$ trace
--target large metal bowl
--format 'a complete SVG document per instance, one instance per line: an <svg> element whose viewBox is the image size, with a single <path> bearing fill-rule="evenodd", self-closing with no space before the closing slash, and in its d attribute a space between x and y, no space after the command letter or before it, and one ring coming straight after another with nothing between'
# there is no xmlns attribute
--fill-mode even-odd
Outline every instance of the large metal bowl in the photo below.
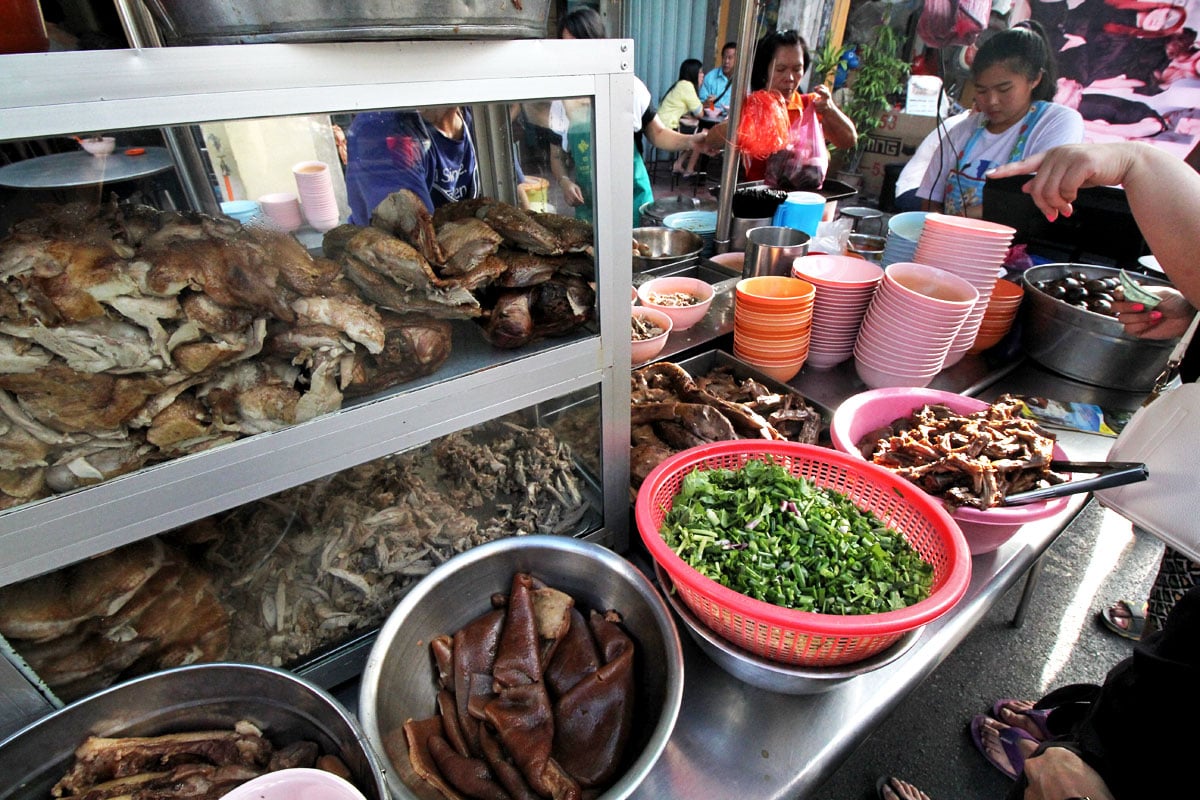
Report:
<svg viewBox="0 0 1200 800"><path fill-rule="evenodd" d="M687 230L662 227L640 227L633 229L633 239L647 255L633 254L633 272L640 272L690 258L698 257L705 243L699 234Z"/></svg>
<svg viewBox="0 0 1200 800"><path fill-rule="evenodd" d="M74 750L89 736L145 736L188 731L231 729L241 719L257 725L276 747L300 740L316 741L324 754L337 755L350 769L352 781L368 800L388 800L383 766L366 741L353 717L327 693L291 673L262 666L214 663L182 667L142 676L75 702L22 729L0 743L0 798L7 800L43 800L50 797L50 788L69 770Z"/></svg>
<svg viewBox="0 0 1200 800"><path fill-rule="evenodd" d="M401 728L407 719L423 719L436 713L436 678L428 644L437 635L454 632L489 609L489 596L510 591L513 574L522 570L573 596L580 607L619 610L625 627L638 646L638 694L627 767L618 780L596 800L616 800L627 797L641 782L662 753L676 721L682 700L683 666L679 636L669 610L651 582L631 564L612 551L592 543L555 535L505 538L473 548L437 567L406 596L381 628L362 676L358 711L368 739L391 760L388 785L395 799L436 798L440 796L415 776L409 764Z"/></svg>
<svg viewBox="0 0 1200 800"><path fill-rule="evenodd" d="M1108 267L1073 263L1056 263L1029 268L1023 275L1026 301L1023 306L1022 344L1027 353L1043 366L1075 380L1102 387L1132 391L1149 391L1164 368L1178 339L1152 340L1129 335L1115 318L1076 307L1035 288L1039 282L1059 278L1078 270L1093 279L1118 275L1120 270ZM1136 279L1144 285L1171 286L1168 281L1140 274Z"/></svg>

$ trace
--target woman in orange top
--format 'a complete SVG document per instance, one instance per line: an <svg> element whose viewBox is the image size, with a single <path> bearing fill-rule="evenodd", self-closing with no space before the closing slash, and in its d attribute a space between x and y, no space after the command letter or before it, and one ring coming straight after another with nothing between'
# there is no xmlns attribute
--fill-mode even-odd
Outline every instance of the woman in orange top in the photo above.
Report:
<svg viewBox="0 0 1200 800"><path fill-rule="evenodd" d="M767 33L756 45L750 81L750 91L768 89L777 92L786 100L790 124L796 121L808 103L814 104L827 141L840 149L852 149L857 141L857 131L855 125L835 103L827 86L819 83L810 94L801 94L798 90L801 80L811 61L807 46L803 38L794 30ZM705 145L710 152L717 152L725 145L728 123L720 123L709 131ZM767 159L752 159L741 180L751 181L763 179Z"/></svg>

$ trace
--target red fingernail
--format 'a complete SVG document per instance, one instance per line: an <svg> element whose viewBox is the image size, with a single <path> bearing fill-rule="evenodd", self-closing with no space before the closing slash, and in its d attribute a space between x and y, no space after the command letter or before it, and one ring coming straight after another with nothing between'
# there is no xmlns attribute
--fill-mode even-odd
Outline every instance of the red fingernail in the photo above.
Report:
<svg viewBox="0 0 1200 800"><path fill-rule="evenodd" d="M1138 303L1133 303L1131 306L1131 311L1136 312L1140 312L1145 310L1144 304Z"/></svg>
<svg viewBox="0 0 1200 800"><path fill-rule="evenodd" d="M1163 313L1156 310L1149 313L1149 319L1154 322L1155 322L1163 318Z"/></svg>

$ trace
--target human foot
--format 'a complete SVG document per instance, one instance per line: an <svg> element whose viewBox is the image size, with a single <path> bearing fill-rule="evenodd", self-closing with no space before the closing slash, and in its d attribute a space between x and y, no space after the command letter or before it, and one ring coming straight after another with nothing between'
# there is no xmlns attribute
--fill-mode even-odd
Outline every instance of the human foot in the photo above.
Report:
<svg viewBox="0 0 1200 800"><path fill-rule="evenodd" d="M880 800L930 800L929 796L913 785L893 776L894 777L880 777L876 784L877 794Z"/></svg>
<svg viewBox="0 0 1200 800"><path fill-rule="evenodd" d="M1039 745L1038 741L1025 731L994 719L986 715L980 714L971 719L970 730L973 742L987 761L1010 778L1015 779L1023 771L1025 760L1035 752Z"/></svg>
<svg viewBox="0 0 1200 800"><path fill-rule="evenodd" d="M992 715L995 719L1022 730L1029 734L1039 742L1049 739L1053 735L1047 726L1047 718L1051 709L1034 709L1034 701L1004 698L995 702L992 707Z"/></svg>
<svg viewBox="0 0 1200 800"><path fill-rule="evenodd" d="M1123 599L1117 601L1110 606L1100 612L1100 620L1107 628L1122 637L1136 641L1140 640L1144 634L1146 619L1146 604L1135 605Z"/></svg>

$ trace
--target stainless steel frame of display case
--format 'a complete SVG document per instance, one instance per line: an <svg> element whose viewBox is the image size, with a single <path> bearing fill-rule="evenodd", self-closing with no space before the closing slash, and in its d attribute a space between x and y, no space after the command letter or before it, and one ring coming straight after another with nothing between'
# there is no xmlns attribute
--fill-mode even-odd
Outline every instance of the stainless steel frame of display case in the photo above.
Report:
<svg viewBox="0 0 1200 800"><path fill-rule="evenodd" d="M630 138L633 124L632 43L620 40L588 41L527 40L218 46L0 56L5 91L0 96L0 140L307 113L351 112L377 108L514 101L574 96L592 96L596 108L595 155L595 198L599 332L513 351L457 352L431 379L399 387L384 396L284 430L250 437L208 452L184 457L88 488L0 513L0 586L7 585L364 462L398 452L483 421L591 386L600 396L604 528L588 537L622 551L628 543L629 372L628 291L631 275L629 199L632 195Z"/></svg>

